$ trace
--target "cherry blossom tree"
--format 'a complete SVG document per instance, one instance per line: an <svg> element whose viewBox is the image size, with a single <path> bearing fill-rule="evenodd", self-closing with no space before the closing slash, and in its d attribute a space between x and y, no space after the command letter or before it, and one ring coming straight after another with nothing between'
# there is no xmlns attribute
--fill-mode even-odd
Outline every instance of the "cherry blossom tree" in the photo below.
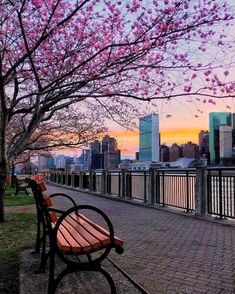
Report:
<svg viewBox="0 0 235 294"><path fill-rule="evenodd" d="M0 221L4 220L3 198L7 172L7 162L26 150L37 134L37 130L47 125L59 111L71 105L76 105L77 113L86 102L96 110L100 109L109 116L116 119L120 113L123 118L131 103L131 98L137 101L150 101L156 99L170 99L176 96L191 95L217 97L231 95L234 89L233 81L225 82L216 71L218 64L216 56L211 51L230 47L226 40L226 27L233 18L231 9L224 0L200 0L196 1L180 0L149 1L131 0L76 0L72 1L62 0L0 0L0 200ZM11 143L7 143L7 133L19 120L23 121L24 132L20 131ZM223 75L227 77L230 73L225 70Z"/></svg>

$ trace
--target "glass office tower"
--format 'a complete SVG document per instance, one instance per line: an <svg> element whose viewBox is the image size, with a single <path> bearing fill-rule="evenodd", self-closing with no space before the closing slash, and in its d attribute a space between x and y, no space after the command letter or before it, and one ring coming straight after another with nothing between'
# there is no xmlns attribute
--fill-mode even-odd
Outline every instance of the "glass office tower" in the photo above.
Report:
<svg viewBox="0 0 235 294"><path fill-rule="evenodd" d="M139 160L142 161L159 161L159 129L159 116L156 114L150 114L139 119L139 130L140 128L139 137Z"/></svg>
<svg viewBox="0 0 235 294"><path fill-rule="evenodd" d="M220 144L219 131L219 127L222 125L233 126L233 117L232 113L226 112L211 112L213 113L209 113L209 142L210 160L211 164L219 164L220 162Z"/></svg>

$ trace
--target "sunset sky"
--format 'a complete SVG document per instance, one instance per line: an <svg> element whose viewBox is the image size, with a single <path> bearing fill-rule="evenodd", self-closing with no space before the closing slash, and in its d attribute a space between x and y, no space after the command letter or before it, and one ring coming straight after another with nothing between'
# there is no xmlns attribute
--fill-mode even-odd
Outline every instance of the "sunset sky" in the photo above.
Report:
<svg viewBox="0 0 235 294"><path fill-rule="evenodd" d="M208 102L211 99L201 98L190 98L189 96L186 98L182 97L174 98L170 101L162 100L160 101L154 100L155 107L149 107L148 103L140 105L140 110L145 110L145 114L158 113L160 118L160 124L161 142L170 145L174 143L182 144L191 141L198 144L198 135L201 130L209 130L209 112L235 112L235 98L226 98L222 99L216 98L213 103ZM115 124L111 121L108 122L109 129L108 134L111 136L116 138L118 142L118 148L121 149L122 158L135 158L135 152L139 150L139 140L138 119L136 119L136 129L129 131L119 125ZM229 52L223 53L220 60L221 64L217 69L217 74L221 77L223 77L227 80L234 80L235 72L235 57L233 49L229 54ZM227 28L226 32L230 39L231 44L235 44L235 27L233 26ZM76 151L71 150L67 152L74 155L79 155L81 151L76 150ZM234 0L227 1L234 7ZM225 71L229 72L228 77L224 77L224 73ZM214 51L210 51L210 54L213 55ZM202 56L198 56L199 60Z"/></svg>
<svg viewBox="0 0 235 294"><path fill-rule="evenodd" d="M170 102L156 102L156 107L154 111L159 114L160 122L161 144L166 143L164 144L170 145L174 143L182 144L191 141L198 144L198 135L201 130L209 130L209 112L235 112L235 98L217 99L215 105L208 103L203 103L203 99L199 101L195 99L189 102L189 99L178 98L173 100ZM118 147L121 151L122 159L126 158L135 159L135 154L139 149L139 131L137 126L137 128L132 131L127 130L119 125L116 125L112 122L108 122L109 129L108 134L112 137L116 138L118 142ZM73 156L79 156L81 153L81 149L66 149L55 153L72 155ZM135 123L138 126L138 118Z"/></svg>
<svg viewBox="0 0 235 294"><path fill-rule="evenodd" d="M169 103L164 102L159 105L160 127L161 139L161 143L165 143L168 145L175 143L182 144L191 141L198 144L198 133L202 130L209 130L209 112L219 112L223 111L228 112L235 112L235 99L232 98L216 100L216 105L211 104L196 100L189 102L185 99L176 99ZM139 148L139 132L137 128L134 132L127 131L119 126L115 126L109 133L109 135L115 137L118 141L118 147L122 152L122 158L134 158L136 152Z"/></svg>

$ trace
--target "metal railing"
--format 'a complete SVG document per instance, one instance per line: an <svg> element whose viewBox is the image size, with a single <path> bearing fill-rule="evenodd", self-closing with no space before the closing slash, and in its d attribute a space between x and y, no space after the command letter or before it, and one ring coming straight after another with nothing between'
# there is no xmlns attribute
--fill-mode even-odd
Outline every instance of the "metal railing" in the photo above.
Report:
<svg viewBox="0 0 235 294"><path fill-rule="evenodd" d="M208 168L207 183L207 189L208 187L207 196L207 203L208 213L219 216L221 218L226 217L231 218L235 218L235 168Z"/></svg>
<svg viewBox="0 0 235 294"><path fill-rule="evenodd" d="M126 188L127 186L126 192L126 196L130 198L131 199L136 199L140 200L144 202L147 202L148 190L148 182L149 172L147 171L136 171L132 170L134 171L127 171L126 176Z"/></svg>
<svg viewBox="0 0 235 294"><path fill-rule="evenodd" d="M164 206L170 206L185 209L187 212L195 210L195 182L196 176L195 169L189 169L185 170L181 169L164 169L166 170L161 169L156 171L156 202Z"/></svg>
<svg viewBox="0 0 235 294"><path fill-rule="evenodd" d="M47 177L49 181L59 184L81 189L128 199L132 199L142 203L155 204L159 204L164 207L168 206L182 209L187 212L194 211L198 215L202 215L206 212L211 215L216 215L222 218L231 218L235 219L235 168L213 168L199 167L196 174L196 169L152 169L151 171L141 170L121 170L109 171L105 170L89 171L83 171L76 173L69 173L54 171L49 172ZM201 177L200 169L205 176Z"/></svg>
<svg viewBox="0 0 235 294"><path fill-rule="evenodd" d="M92 189L93 191L101 193L102 191L102 178L103 176L102 171L94 171L93 176L93 189Z"/></svg>
<svg viewBox="0 0 235 294"><path fill-rule="evenodd" d="M120 197L121 195L121 172L119 171L108 171L107 176L107 193L110 194L115 195Z"/></svg>

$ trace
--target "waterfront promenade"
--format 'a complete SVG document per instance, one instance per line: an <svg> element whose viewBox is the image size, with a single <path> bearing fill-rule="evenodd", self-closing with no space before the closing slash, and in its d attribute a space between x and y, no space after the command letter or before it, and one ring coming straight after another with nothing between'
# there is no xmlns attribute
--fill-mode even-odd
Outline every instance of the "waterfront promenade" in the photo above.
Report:
<svg viewBox="0 0 235 294"><path fill-rule="evenodd" d="M111 258L124 270L151 294L164 293L212 293L210 294L223 293L230 294L235 293L235 227L215 223L160 210L130 204L100 197L80 192L48 185L50 194L57 191L66 193L71 196L80 204L89 204L94 205L105 211L110 217L114 225L115 229L117 235L124 239L125 243L125 250L124 254L120 256L114 253L111 254ZM61 207L65 204L60 202Z"/></svg>

